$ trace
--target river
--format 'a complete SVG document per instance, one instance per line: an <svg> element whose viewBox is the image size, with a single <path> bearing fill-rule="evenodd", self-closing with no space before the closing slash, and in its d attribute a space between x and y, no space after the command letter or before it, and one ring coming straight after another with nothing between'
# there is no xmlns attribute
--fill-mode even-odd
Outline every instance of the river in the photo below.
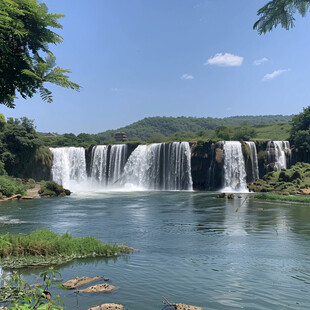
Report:
<svg viewBox="0 0 310 310"><path fill-rule="evenodd" d="M107 302L113 302L123 304L127 310L148 310L163 309L162 295L172 302L179 302L216 310L248 309L257 310L310 309L309 293L310 289L310 207L305 204L289 204L281 202L262 202L251 199L244 200L247 196L243 194L233 200L217 199L215 194L204 192L146 192L112 192L81 193L62 198L38 199L30 201L17 201L2 203L0 209L0 233L27 233L38 228L46 227L57 233L69 232L75 237L91 235L105 242L127 245L141 251L116 258L104 259L96 258L79 260L57 267L65 280L84 275L90 276L103 275L111 279L109 283L116 286L116 290L109 294L78 294L79 309L84 309ZM53 295L59 293L65 303L65 309L75 309L76 303L74 291L61 291L57 289L52 291ZM24 269L20 272L31 282L37 281L41 269Z"/></svg>

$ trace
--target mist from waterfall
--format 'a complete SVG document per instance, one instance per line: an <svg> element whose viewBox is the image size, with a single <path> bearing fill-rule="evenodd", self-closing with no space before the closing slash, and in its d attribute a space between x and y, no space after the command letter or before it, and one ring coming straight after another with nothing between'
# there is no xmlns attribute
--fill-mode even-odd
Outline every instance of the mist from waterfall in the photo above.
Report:
<svg viewBox="0 0 310 310"><path fill-rule="evenodd" d="M241 143L238 141L225 141L223 146L224 158L224 178L223 183L224 187L223 191L238 191L242 192L247 191L246 176L245 164L243 156Z"/></svg>
<svg viewBox="0 0 310 310"><path fill-rule="evenodd" d="M252 168L251 175L252 173L250 182L254 182L257 179L259 179L259 168L258 164L257 151L255 143L250 141L244 142L249 146L251 154L250 155Z"/></svg>

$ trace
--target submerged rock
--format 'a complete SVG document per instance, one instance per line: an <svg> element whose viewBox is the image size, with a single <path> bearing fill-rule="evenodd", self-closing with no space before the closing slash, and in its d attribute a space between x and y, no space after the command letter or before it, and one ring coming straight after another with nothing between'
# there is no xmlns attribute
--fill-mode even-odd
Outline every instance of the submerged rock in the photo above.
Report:
<svg viewBox="0 0 310 310"><path fill-rule="evenodd" d="M76 287L84 285L100 279L104 277L100 276L99 276L91 278L89 277L84 276L82 277L77 277L74 279L69 280L66 282L62 284L65 288L70 289L75 289Z"/></svg>
<svg viewBox="0 0 310 310"><path fill-rule="evenodd" d="M114 290L115 288L116 287L105 283L104 284L100 284L89 287L85 289L79 290L78 289L77 293L108 293Z"/></svg>
<svg viewBox="0 0 310 310"><path fill-rule="evenodd" d="M94 307L87 309L90 310L125 310L124 306L119 304L110 303L106 303L99 306Z"/></svg>
<svg viewBox="0 0 310 310"><path fill-rule="evenodd" d="M228 194L227 197L229 199L234 199L234 194Z"/></svg>
<svg viewBox="0 0 310 310"><path fill-rule="evenodd" d="M221 193L216 197L221 199L226 198L226 194L225 193Z"/></svg>

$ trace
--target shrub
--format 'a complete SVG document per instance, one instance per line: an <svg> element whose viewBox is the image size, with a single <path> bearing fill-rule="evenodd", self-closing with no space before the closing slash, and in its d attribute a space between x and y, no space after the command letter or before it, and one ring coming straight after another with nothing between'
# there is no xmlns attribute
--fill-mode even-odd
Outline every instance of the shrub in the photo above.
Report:
<svg viewBox="0 0 310 310"><path fill-rule="evenodd" d="M1 175L3 176L0 176L0 192L3 196L10 197L16 194L26 195L26 189L22 182L15 180L12 178L5 175Z"/></svg>
<svg viewBox="0 0 310 310"><path fill-rule="evenodd" d="M60 185L53 181L49 181L43 182L41 181L40 183L41 187L39 191L40 196L47 197L53 197L70 195L72 193L68 190L63 188L64 187Z"/></svg>

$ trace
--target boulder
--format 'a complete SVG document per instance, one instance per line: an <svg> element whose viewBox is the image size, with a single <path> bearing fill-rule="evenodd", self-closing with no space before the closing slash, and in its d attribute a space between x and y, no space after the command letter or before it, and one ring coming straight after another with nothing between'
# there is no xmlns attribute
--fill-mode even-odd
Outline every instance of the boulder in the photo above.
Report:
<svg viewBox="0 0 310 310"><path fill-rule="evenodd" d="M100 279L104 277L100 276L99 276L91 278L89 277L84 276L82 277L76 277L75 279L69 280L66 282L62 284L65 288L70 289L75 289L76 287L84 285Z"/></svg>
<svg viewBox="0 0 310 310"><path fill-rule="evenodd" d="M79 290L78 289L77 293L108 293L114 290L115 288L115 286L110 285L106 283L102 284L100 284L89 287L85 289Z"/></svg>
<svg viewBox="0 0 310 310"><path fill-rule="evenodd" d="M94 307L87 309L90 310L125 310L124 306L119 304L110 303L106 303L99 306Z"/></svg>
<svg viewBox="0 0 310 310"><path fill-rule="evenodd" d="M234 199L234 194L228 194L227 197L229 199Z"/></svg>
<svg viewBox="0 0 310 310"><path fill-rule="evenodd" d="M204 310L200 307L197 307L189 305L183 304L184 303L179 303L174 305L176 310Z"/></svg>

